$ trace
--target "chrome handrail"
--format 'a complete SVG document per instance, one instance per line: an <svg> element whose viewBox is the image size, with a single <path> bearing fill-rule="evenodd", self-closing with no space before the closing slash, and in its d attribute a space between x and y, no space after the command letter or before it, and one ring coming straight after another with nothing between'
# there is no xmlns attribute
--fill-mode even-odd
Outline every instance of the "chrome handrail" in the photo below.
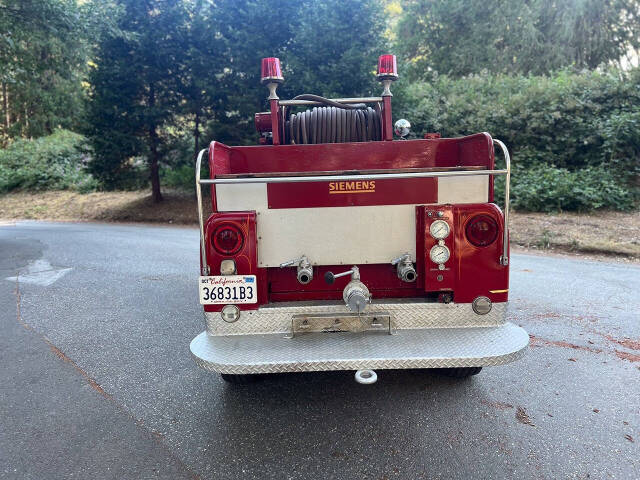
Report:
<svg viewBox="0 0 640 480"><path fill-rule="evenodd" d="M381 173L373 174L325 175L278 177L223 178L205 179L200 179L201 160L206 149L201 150L197 156L196 167L196 189L200 234L202 269L203 275L208 275L209 271L206 254L202 202L201 185L235 184L313 182L324 181L349 181L387 179L422 178L488 175L505 175L506 179L505 184L503 251L499 260L501 265L507 266L509 262L508 248L509 234L509 196L511 167L510 156L506 146L501 140L492 139L501 149L505 158L505 169L463 171L429 172Z"/></svg>
<svg viewBox="0 0 640 480"><path fill-rule="evenodd" d="M208 275L209 271L207 260L205 244L203 215L201 187L202 181L200 177L201 164L202 156L207 149L202 149L198 154L196 164L196 170L195 174L196 184L196 192L198 207L198 213L200 236L201 260L202 264L201 271L202 275Z"/></svg>
<svg viewBox="0 0 640 480"><path fill-rule="evenodd" d="M330 181L349 181L366 180L420 178L457 176L490 175L505 175L509 172L506 170L474 170L472 171L423 172L387 173L365 174L331 175L333 174L308 176L270 177L221 178L209 179L200 180L201 184L236 184L259 183L294 183L307 182Z"/></svg>
<svg viewBox="0 0 640 480"><path fill-rule="evenodd" d="M510 199L510 185L511 165L510 156L507 147L502 141L493 138L493 142L500 146L504 156L506 169L505 180L505 189L504 212L503 250L503 254L500 259L500 263L505 266L509 265L509 221Z"/></svg>

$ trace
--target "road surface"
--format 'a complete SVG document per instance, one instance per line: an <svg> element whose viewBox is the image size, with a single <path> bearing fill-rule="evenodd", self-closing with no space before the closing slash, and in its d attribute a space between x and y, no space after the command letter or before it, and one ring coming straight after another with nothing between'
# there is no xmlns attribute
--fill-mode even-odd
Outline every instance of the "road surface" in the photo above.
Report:
<svg viewBox="0 0 640 480"><path fill-rule="evenodd" d="M640 479L640 269L635 265L583 261L558 257L513 255L509 318L532 334L532 346L524 359L508 366L488 368L473 378L458 382L423 371L378 371L379 381L370 387L355 384L352 371L273 376L250 387L227 386L219 377L196 368L189 354L189 341L205 328L195 289L198 260L198 234L196 229L140 226L25 222L0 227L0 294L2 299L0 349L0 479L90 478L95 479L428 479L545 478Z"/></svg>

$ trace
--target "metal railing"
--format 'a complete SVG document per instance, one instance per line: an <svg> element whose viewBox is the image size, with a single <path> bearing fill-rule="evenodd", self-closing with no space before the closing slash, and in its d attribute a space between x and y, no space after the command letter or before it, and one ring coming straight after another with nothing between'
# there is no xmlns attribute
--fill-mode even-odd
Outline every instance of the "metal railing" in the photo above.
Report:
<svg viewBox="0 0 640 480"><path fill-rule="evenodd" d="M378 103L383 101L383 97L364 97L362 98L345 98L329 99L335 102L346 104L373 103ZM280 100L279 103L280 106L287 106L316 105L325 105L321 102L310 100Z"/></svg>
<svg viewBox="0 0 640 480"><path fill-rule="evenodd" d="M202 157L206 149L201 150L198 155L196 163L196 192L198 204L198 212L200 229L201 257L203 266L202 270L204 275L208 275L208 265L206 259L206 254L202 204L201 185L234 184L275 183L291 183L329 181L349 181L389 179L425 178L475 176L482 175L506 175L505 186L504 213L503 251L499 261L502 265L509 265L509 252L508 248L509 230L509 194L511 167L510 156L506 146L502 141L495 139L492 141L500 147L505 159L505 169L462 171L426 172L382 173L368 174L324 175L302 176L272 177L228 178L200 179L200 173Z"/></svg>

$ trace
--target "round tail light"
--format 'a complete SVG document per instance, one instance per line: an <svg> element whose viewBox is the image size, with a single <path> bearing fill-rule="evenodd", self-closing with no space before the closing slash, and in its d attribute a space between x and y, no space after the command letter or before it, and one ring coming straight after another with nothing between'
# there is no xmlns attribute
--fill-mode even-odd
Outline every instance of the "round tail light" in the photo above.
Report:
<svg viewBox="0 0 640 480"><path fill-rule="evenodd" d="M469 242L478 247L484 247L493 243L496 239L498 235L498 224L493 217L486 215L478 215L469 220L466 227L466 235Z"/></svg>
<svg viewBox="0 0 640 480"><path fill-rule="evenodd" d="M241 249L244 243L244 236L237 226L230 224L224 224L218 227L217 227L212 237L212 242L215 249L220 253L226 255L232 255L238 253Z"/></svg>

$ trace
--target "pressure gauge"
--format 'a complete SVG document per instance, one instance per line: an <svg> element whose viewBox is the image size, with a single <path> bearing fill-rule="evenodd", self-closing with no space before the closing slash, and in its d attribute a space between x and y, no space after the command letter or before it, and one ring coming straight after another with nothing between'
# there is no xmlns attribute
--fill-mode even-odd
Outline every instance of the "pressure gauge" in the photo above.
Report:
<svg viewBox="0 0 640 480"><path fill-rule="evenodd" d="M450 232L450 228L447 222L443 220L437 220L430 224L430 234L435 238L439 240L444 239L448 236Z"/></svg>
<svg viewBox="0 0 640 480"><path fill-rule="evenodd" d="M444 264L450 257L450 251L446 246L442 245L436 245L431 248L430 253L430 259L435 263L440 264Z"/></svg>

